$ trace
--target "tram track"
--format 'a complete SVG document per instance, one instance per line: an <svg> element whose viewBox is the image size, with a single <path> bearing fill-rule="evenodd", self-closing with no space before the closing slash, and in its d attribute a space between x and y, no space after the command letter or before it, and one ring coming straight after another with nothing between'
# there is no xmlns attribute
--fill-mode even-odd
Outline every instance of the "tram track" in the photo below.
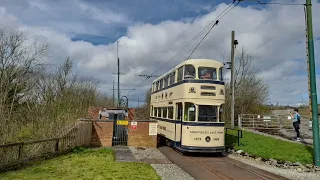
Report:
<svg viewBox="0 0 320 180"><path fill-rule="evenodd" d="M224 154L218 157L214 156L190 156L184 155L180 151L173 149L169 147L160 147L159 150L171 161L177 165L196 179L228 180L238 179L241 180L248 179L271 180L288 179L283 177L282 177L263 170L251 166L235 160L231 159Z"/></svg>

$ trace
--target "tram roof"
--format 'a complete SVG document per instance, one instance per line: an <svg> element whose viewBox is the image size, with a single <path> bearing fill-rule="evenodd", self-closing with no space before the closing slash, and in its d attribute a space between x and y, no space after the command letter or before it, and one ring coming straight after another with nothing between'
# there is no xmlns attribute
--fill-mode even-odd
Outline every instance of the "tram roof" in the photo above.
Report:
<svg viewBox="0 0 320 180"><path fill-rule="evenodd" d="M159 80L169 74L176 69L182 66L182 65L191 64L197 64L203 66L212 67L210 66L215 67L223 66L223 63L217 60L211 59L189 59L187 60L186 60L182 62L176 66L160 76L156 79L153 82L153 83Z"/></svg>

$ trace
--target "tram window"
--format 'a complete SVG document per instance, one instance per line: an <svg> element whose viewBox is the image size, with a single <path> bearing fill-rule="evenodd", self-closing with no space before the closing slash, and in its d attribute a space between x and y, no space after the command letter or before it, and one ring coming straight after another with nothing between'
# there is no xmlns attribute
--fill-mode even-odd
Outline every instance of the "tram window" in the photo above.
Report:
<svg viewBox="0 0 320 180"><path fill-rule="evenodd" d="M183 109L182 111L183 107L182 109L182 103L177 103L176 106L176 120L182 120L182 113Z"/></svg>
<svg viewBox="0 0 320 180"><path fill-rule="evenodd" d="M168 117L169 119L173 119L173 107L168 107Z"/></svg>
<svg viewBox="0 0 320 180"><path fill-rule="evenodd" d="M154 113L153 116L156 117L157 117L157 109L159 108L155 107L154 109Z"/></svg>
<svg viewBox="0 0 320 180"><path fill-rule="evenodd" d="M184 79L194 79L195 77L195 69L193 65L185 65L185 68Z"/></svg>
<svg viewBox="0 0 320 180"><path fill-rule="evenodd" d="M160 89L163 89L163 79L161 79L160 82Z"/></svg>
<svg viewBox="0 0 320 180"><path fill-rule="evenodd" d="M222 66L219 70L219 74L220 78L219 77L220 81L223 81L223 69Z"/></svg>
<svg viewBox="0 0 320 180"><path fill-rule="evenodd" d="M208 67L199 67L199 78L202 79L211 79L216 80L217 78L217 74L216 70L217 72L216 68Z"/></svg>
<svg viewBox="0 0 320 180"><path fill-rule="evenodd" d="M179 68L178 69L178 74L177 81L181 81L183 77L183 66Z"/></svg>
<svg viewBox="0 0 320 180"><path fill-rule="evenodd" d="M153 116L153 112L154 110L152 104L150 107L150 116Z"/></svg>
<svg viewBox="0 0 320 180"><path fill-rule="evenodd" d="M187 121L195 121L195 115L196 109L194 104L192 103L187 102L185 103L185 107L184 120Z"/></svg>
<svg viewBox="0 0 320 180"><path fill-rule="evenodd" d="M174 84L175 80L175 71L171 73L170 76L170 81L169 85L170 85Z"/></svg>
<svg viewBox="0 0 320 180"><path fill-rule="evenodd" d="M169 76L166 76L164 79L164 87L165 89L168 85Z"/></svg>
<svg viewBox="0 0 320 180"><path fill-rule="evenodd" d="M163 116L161 117L166 118L167 118L167 107L164 107L162 108Z"/></svg>
<svg viewBox="0 0 320 180"><path fill-rule="evenodd" d="M199 105L199 112L198 121L215 122L217 121L217 106L201 105Z"/></svg>

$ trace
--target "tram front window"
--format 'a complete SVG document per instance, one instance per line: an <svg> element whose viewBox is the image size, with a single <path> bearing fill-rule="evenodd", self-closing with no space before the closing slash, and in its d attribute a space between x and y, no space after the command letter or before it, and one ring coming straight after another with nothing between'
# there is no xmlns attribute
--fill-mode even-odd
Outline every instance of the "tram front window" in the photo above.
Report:
<svg viewBox="0 0 320 180"><path fill-rule="evenodd" d="M185 65L185 68L184 79L194 79L195 77L195 69L193 65Z"/></svg>
<svg viewBox="0 0 320 180"><path fill-rule="evenodd" d="M199 79L210 79L217 80L217 70L216 68L208 67L199 67L199 69L198 73Z"/></svg>
<svg viewBox="0 0 320 180"><path fill-rule="evenodd" d="M217 106L201 105L199 105L199 112L198 121L201 122L217 122Z"/></svg>

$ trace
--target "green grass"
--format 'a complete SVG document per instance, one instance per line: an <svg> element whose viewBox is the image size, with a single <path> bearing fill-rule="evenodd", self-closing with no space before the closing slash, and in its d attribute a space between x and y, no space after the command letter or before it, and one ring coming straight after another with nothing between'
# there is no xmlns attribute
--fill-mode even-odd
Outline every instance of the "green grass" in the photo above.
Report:
<svg viewBox="0 0 320 180"><path fill-rule="evenodd" d="M160 180L160 178L155 171L150 165L145 163L141 163L115 162L114 153L112 149L107 148L103 149L93 149L79 150L75 152L52 159L48 160L37 162L33 165L17 171L13 171L2 174L0 174L0 179L3 180L23 179L28 180L41 180L45 179L70 180L77 179L112 180L123 179L156 180Z"/></svg>
<svg viewBox="0 0 320 180"><path fill-rule="evenodd" d="M237 138L233 136L228 136L226 144L234 146L234 149L238 150L241 149L250 154L258 156L264 158L272 158L278 160L288 161L293 162L299 162L303 164L313 164L313 147L305 146L301 144L293 143L257 134L245 131L243 131L243 136L240 140L240 146L237 145ZM228 134L234 133L230 131ZM236 135L236 131L234 134Z"/></svg>

